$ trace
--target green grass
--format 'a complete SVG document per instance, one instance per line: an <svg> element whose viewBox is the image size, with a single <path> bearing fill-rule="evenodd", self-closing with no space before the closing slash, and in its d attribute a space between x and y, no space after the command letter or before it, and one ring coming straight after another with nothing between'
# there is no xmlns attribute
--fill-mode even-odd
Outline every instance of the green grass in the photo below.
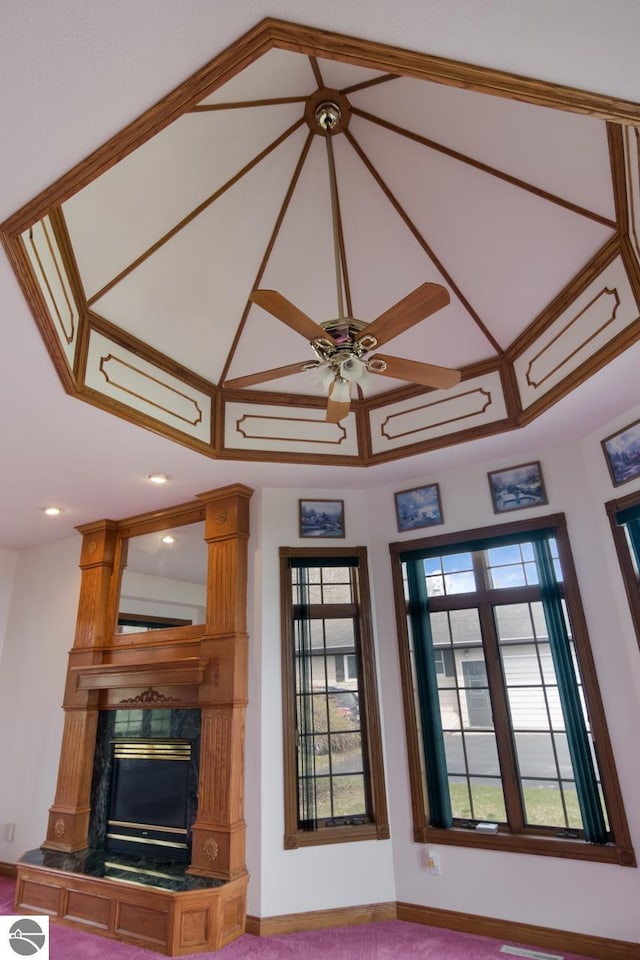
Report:
<svg viewBox="0 0 640 960"><path fill-rule="evenodd" d="M564 796L567 809L568 825L565 821L560 792L558 788L550 786L527 787L523 790L527 822L531 825L578 829L582 829L582 821L576 793L566 791ZM473 812L470 804L466 784L453 782L450 786L452 813L455 818L484 820L494 822L505 822L506 816L501 786L479 785L473 786Z"/></svg>

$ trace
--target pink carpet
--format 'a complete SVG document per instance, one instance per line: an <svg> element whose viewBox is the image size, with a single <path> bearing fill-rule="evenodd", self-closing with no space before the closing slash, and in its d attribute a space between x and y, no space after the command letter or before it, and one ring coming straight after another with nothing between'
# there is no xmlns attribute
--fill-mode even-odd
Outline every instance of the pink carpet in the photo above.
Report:
<svg viewBox="0 0 640 960"><path fill-rule="evenodd" d="M192 960L307 960L509 960L509 955L500 952L501 941L400 921L385 921L372 924L312 932L266 937L257 937L246 934L216 953L192 955ZM72 929L58 924L51 924L50 943L50 960L153 960L162 956L157 953ZM14 881L0 876L0 914L13 914ZM530 948L538 951L560 955L566 960L587 960L583 957L545 948Z"/></svg>

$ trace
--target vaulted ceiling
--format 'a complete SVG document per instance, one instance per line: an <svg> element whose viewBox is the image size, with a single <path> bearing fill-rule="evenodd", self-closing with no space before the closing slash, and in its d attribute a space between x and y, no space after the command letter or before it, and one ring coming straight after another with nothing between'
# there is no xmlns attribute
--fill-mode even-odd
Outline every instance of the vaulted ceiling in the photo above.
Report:
<svg viewBox="0 0 640 960"><path fill-rule="evenodd" d="M103 517L119 518L191 500L196 493L229 483L333 493L382 486L398 490L480 464L488 470L531 460L560 445L574 452L638 418L637 259L637 45L640 5L527 3L523 0L397 0L392 12L384 0L319 5L315 0L181 0L180 5L147 0L86 5L86 0L6 0L0 7L0 228L7 256L0 256L0 488L0 547L19 548L72 535L76 526ZM462 370L461 384L441 391L376 374L354 386L350 413L337 423L326 423L327 391L307 372L268 381L259 377L267 369L315 360L309 340L249 300L254 288L275 290L317 325L338 315L325 136L312 132L304 113L318 88L332 88L348 100L348 125L332 138L336 163L345 308L366 324L429 283L445 290L449 301L372 351L408 361ZM170 476L166 486L151 489L145 477L156 470ZM41 509L53 501L65 509L52 520Z"/></svg>
<svg viewBox="0 0 640 960"><path fill-rule="evenodd" d="M212 457L369 466L527 425L638 340L640 288L638 105L276 20L265 20L3 224L5 245L63 386L71 394ZM439 302L400 327L385 346L385 356L460 370L460 383L443 390L412 383L413 366L400 363L351 385L351 411L337 422L326 421L327 383L304 365L317 359L304 323L297 329L251 299L255 290L275 290L317 325L344 315L368 324L427 283L444 292ZM314 119L317 106L327 100L340 106L341 122L329 139ZM335 161L336 205L332 206L330 152Z"/></svg>

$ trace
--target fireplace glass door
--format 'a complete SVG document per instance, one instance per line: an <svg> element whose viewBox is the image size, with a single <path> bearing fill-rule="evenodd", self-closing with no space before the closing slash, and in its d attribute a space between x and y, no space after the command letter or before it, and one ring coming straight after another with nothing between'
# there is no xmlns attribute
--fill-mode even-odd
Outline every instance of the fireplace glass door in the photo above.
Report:
<svg viewBox="0 0 640 960"><path fill-rule="evenodd" d="M188 804L191 745L189 741L170 739L119 739L112 742L113 758L111 789L105 848L110 851L159 862L188 862Z"/></svg>

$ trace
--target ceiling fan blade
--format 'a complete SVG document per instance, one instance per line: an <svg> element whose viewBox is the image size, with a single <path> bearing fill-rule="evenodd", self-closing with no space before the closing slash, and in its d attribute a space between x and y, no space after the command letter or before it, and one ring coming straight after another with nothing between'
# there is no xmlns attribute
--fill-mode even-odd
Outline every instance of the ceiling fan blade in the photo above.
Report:
<svg viewBox="0 0 640 960"><path fill-rule="evenodd" d="M311 342L320 337L331 340L327 332L277 291L263 289L265 290L253 290L248 299L271 314Z"/></svg>
<svg viewBox="0 0 640 960"><path fill-rule="evenodd" d="M368 336L375 337L378 346L392 339L422 320L444 307L450 302L450 296L446 288L439 284L426 282L387 310L366 326L362 331L358 339Z"/></svg>
<svg viewBox="0 0 640 960"><path fill-rule="evenodd" d="M350 401L336 401L329 398L327 406L326 417L326 421L332 423L338 423L348 415L350 408Z"/></svg>
<svg viewBox="0 0 640 960"><path fill-rule="evenodd" d="M303 365L309 361L301 361L299 362L245 376L224 381L224 388L232 389L248 387L303 372Z"/></svg>
<svg viewBox="0 0 640 960"><path fill-rule="evenodd" d="M373 368L372 372L393 378L407 381L438 389L449 389L461 381L461 374L459 370L411 360L377 354L368 361L381 360L387 365L383 371Z"/></svg>

